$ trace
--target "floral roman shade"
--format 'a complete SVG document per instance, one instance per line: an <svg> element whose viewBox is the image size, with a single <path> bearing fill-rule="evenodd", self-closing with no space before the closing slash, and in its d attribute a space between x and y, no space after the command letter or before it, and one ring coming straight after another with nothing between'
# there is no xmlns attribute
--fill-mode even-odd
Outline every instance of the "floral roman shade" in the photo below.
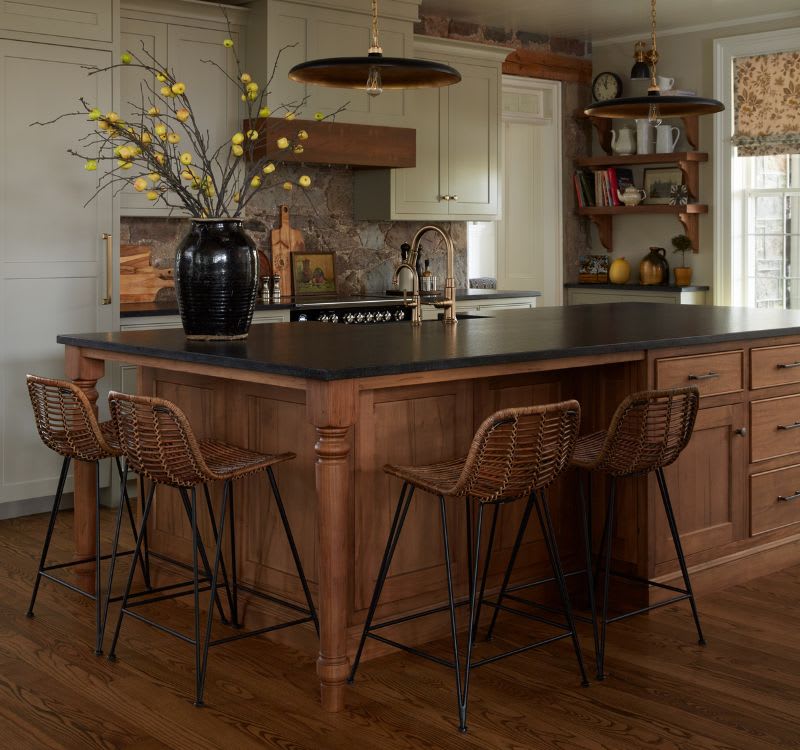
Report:
<svg viewBox="0 0 800 750"><path fill-rule="evenodd" d="M737 147L738 156L753 156L796 153L800 153L800 51L794 51L742 57L734 59L734 99L735 103L733 144Z"/></svg>

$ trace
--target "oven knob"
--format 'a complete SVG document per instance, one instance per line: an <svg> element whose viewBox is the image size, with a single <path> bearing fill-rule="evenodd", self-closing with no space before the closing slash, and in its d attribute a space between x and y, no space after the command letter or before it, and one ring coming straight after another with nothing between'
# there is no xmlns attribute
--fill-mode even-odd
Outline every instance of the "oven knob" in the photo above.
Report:
<svg viewBox="0 0 800 750"><path fill-rule="evenodd" d="M352 313L347 313L344 319L346 324L351 324L355 322L355 315Z"/></svg>
<svg viewBox="0 0 800 750"><path fill-rule="evenodd" d="M329 317L327 313L321 313L317 319L321 322L327 322L329 321Z"/></svg>
<svg viewBox="0 0 800 750"><path fill-rule="evenodd" d="M394 317L396 321L401 321L405 319L405 314L404 310L400 309L395 312Z"/></svg>
<svg viewBox="0 0 800 750"><path fill-rule="evenodd" d="M336 323L340 322L339 321L339 317L337 313L335 312L331 312L329 316L329 322Z"/></svg>
<svg viewBox="0 0 800 750"><path fill-rule="evenodd" d="M365 319L365 317L364 313L360 312L359 311L356 315L355 319L357 323L363 323Z"/></svg>
<svg viewBox="0 0 800 750"><path fill-rule="evenodd" d="M367 323L371 323L375 321L376 317L372 312L368 312L367 314L366 312L365 320Z"/></svg>
<svg viewBox="0 0 800 750"><path fill-rule="evenodd" d="M298 322L307 322L308 320L307 314L301 312L298 316Z"/></svg>

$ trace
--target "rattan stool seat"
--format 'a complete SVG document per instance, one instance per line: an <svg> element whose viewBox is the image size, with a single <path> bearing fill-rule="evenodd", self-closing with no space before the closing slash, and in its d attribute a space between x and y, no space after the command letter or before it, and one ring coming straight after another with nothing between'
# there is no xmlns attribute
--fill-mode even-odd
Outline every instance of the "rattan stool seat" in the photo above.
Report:
<svg viewBox="0 0 800 750"><path fill-rule="evenodd" d="M572 460L572 465L589 470L595 466L602 453L608 435L607 431L599 431L578 438Z"/></svg>
<svg viewBox="0 0 800 750"><path fill-rule="evenodd" d="M279 454L267 454L255 452L238 446L216 441L199 441L199 448L207 467L217 480L237 479L265 469L276 464L294 459L297 455L290 452Z"/></svg>
<svg viewBox="0 0 800 750"><path fill-rule="evenodd" d="M463 458L425 466L407 466L387 465L383 467L384 472L401 479L436 496L443 495L450 498L457 489L458 481L462 474L466 463L466 458Z"/></svg>

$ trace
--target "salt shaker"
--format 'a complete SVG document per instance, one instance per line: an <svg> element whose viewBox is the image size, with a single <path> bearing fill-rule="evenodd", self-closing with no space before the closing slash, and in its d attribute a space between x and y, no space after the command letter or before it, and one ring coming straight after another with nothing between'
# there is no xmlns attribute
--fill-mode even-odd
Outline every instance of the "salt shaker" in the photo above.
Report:
<svg viewBox="0 0 800 750"><path fill-rule="evenodd" d="M280 302L281 296L280 279L280 275L276 274L272 276L272 287L271 298L274 303Z"/></svg>
<svg viewBox="0 0 800 750"><path fill-rule="evenodd" d="M260 278L261 282L261 294L262 302L266 303L270 302L270 276L264 276Z"/></svg>

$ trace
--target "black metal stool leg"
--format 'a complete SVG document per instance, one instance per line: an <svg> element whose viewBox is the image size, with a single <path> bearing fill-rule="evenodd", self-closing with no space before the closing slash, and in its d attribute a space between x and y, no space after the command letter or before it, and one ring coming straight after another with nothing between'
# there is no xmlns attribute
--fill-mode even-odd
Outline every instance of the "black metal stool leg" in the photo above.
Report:
<svg viewBox="0 0 800 750"><path fill-rule="evenodd" d="M479 629L481 606L484 599L487 580L494 542L500 504L495 502L493 509L493 514L483 571L479 595L477 599L475 617L473 640L473 645Z"/></svg>
<svg viewBox="0 0 800 750"><path fill-rule="evenodd" d="M127 489L127 480L128 472L127 461L123 469L118 456L114 458L121 484L121 492L120 503L125 505L131 529L135 539L138 533L135 521L135 517L129 495ZM149 590L152 588L150 577L149 564L149 553L147 547L147 541L145 537L142 559L142 572L146 589Z"/></svg>
<svg viewBox="0 0 800 750"><path fill-rule="evenodd" d="M599 657L599 638L595 594L595 579L593 575L592 544L592 530L591 499L584 490L582 471L577 472L583 526L587 587L587 592L592 624L595 658L596 665ZM587 480L591 483L591 476L586 473Z"/></svg>
<svg viewBox="0 0 800 750"><path fill-rule="evenodd" d="M472 505L469 494L464 497L465 509L465 519L466 533L467 555L468 583L469 590L471 590L473 583L472 579L473 559L473 539L472 522L473 520Z"/></svg>
<svg viewBox="0 0 800 750"><path fill-rule="evenodd" d="M140 532L137 536L133 558L128 575L126 586L111 645L108 655L109 660L114 661L116 658L115 652L121 629L122 622L130 595L132 585L135 574L136 567L139 562L143 546L144 534ZM142 529L146 526L150 513L152 507L155 494L156 485L153 483L148 494L143 511L141 525Z"/></svg>
<svg viewBox="0 0 800 750"><path fill-rule="evenodd" d="M116 515L112 544L107 586L100 638L100 648L102 649L105 630L107 626L112 588L118 552L118 547L123 513L125 504L121 495ZM127 463L121 476L122 482L122 488L127 480L128 467ZM133 531L134 535L134 539L138 539L138 533L134 525ZM128 504L128 510L130 514L130 505Z"/></svg>
<svg viewBox="0 0 800 750"><path fill-rule="evenodd" d="M603 595L600 629L600 645L597 660L597 679L601 681L605 679L604 666L608 610L610 575L614 517L616 494L616 478L611 476L604 532L603 535L606 541L605 548Z"/></svg>
<svg viewBox="0 0 800 750"><path fill-rule="evenodd" d="M235 627L241 627L238 618L238 603L236 573L235 540L231 531L231 551L233 563L233 594L230 587L224 555L221 560L221 568L224 585L231 613L231 624ZM209 492L208 485L204 482L203 487L206 504L210 520L215 545L220 546L222 543L222 536L218 532L213 506ZM232 514L233 510L233 487L232 483L229 489L230 495L229 504ZM230 528L233 529L233 523Z"/></svg>
<svg viewBox="0 0 800 750"><path fill-rule="evenodd" d="M203 565L206 577L210 580L211 574L210 565L202 539L199 534L192 535L192 542L197 544L199 548L198 552ZM185 488L178 488L188 517L191 525L192 522L192 509L190 495ZM225 624L229 624L229 621L224 612L219 595L218 593L214 601L220 614L221 621ZM196 498L196 487L192 491Z"/></svg>
<svg viewBox="0 0 800 750"><path fill-rule="evenodd" d="M319 636L319 624L316 611L306 577L280 493L272 468L268 466L267 473L272 492L284 529L298 575L300 579L311 618L318 636ZM233 531L233 500L231 496L231 539L232 549L235 551ZM236 586L235 571L235 557L234 560L234 586Z"/></svg>
<svg viewBox="0 0 800 750"><path fill-rule="evenodd" d="M229 480L224 483L222 504L220 514L219 541L216 546L212 575L210 593L212 602L217 591L218 577L222 555L222 545L221 541L224 537L227 510L229 501L232 501L232 482ZM209 605L205 634L204 644L195 705L199 706L203 705L203 695L208 663L208 656L211 640L212 626L214 607Z"/></svg>
<svg viewBox="0 0 800 750"><path fill-rule="evenodd" d="M347 679L348 683L352 683L359 665L363 650L379 601L382 590L407 513L415 490L414 486L404 482L401 491L388 537L387 542L370 605L364 625L361 638L355 654L350 674Z"/></svg>
<svg viewBox="0 0 800 750"><path fill-rule="evenodd" d="M494 610L488 631L487 630L486 641L491 641L496 623L500 610L513 570L517 555L524 537L525 533L533 507L535 497L531 494L526 505L512 550L497 600L497 605Z"/></svg>
<svg viewBox="0 0 800 750"><path fill-rule="evenodd" d="M200 619L199 578L198 553L201 542L199 538L198 529L196 494L196 487L192 487L190 498L192 545L193 598L194 610L194 635L193 642L195 653L195 667L196 689L194 705L198 707L203 705L201 694L201 663ZM206 574L211 580L211 571L208 563L204 561L206 568ZM212 598L208 609L213 610L214 602Z"/></svg>
<svg viewBox="0 0 800 750"><path fill-rule="evenodd" d="M589 685L570 601L569 594L561 562L555 533L546 493L542 489L541 494L541 501L534 501L541 526L547 540L547 547L554 576L556 580L564 612L566 618L581 676L583 686L585 687Z"/></svg>
<svg viewBox="0 0 800 750"><path fill-rule="evenodd" d="M150 561L148 535L147 525L144 525L140 531L144 538L143 543L143 553L142 560L143 568L147 571L146 576L146 581L150 581ZM145 499L146 498L144 476L139 476L139 501L142 507L142 512L143 514Z"/></svg>
<svg viewBox="0 0 800 750"><path fill-rule="evenodd" d="M40 558L39 564L31 598L26 615L31 619L34 615L34 607L38 592L41 580L42 571L45 566L48 552L61 503L64 488L68 473L71 460L68 456L63 460L47 530Z"/></svg>
<svg viewBox="0 0 800 750"><path fill-rule="evenodd" d="M95 655L102 655L102 618L103 612L101 578L101 537L100 496L100 460L94 462L95 466L95 593L94 597L95 601L95 616L96 622L95 645Z"/></svg>
<svg viewBox="0 0 800 750"><path fill-rule="evenodd" d="M700 645L706 645L700 624L699 617L682 546L672 505L664 475L663 468L657 468L656 474L668 523L673 540L682 575L686 591L688 595L692 613L698 635L698 641Z"/></svg>

